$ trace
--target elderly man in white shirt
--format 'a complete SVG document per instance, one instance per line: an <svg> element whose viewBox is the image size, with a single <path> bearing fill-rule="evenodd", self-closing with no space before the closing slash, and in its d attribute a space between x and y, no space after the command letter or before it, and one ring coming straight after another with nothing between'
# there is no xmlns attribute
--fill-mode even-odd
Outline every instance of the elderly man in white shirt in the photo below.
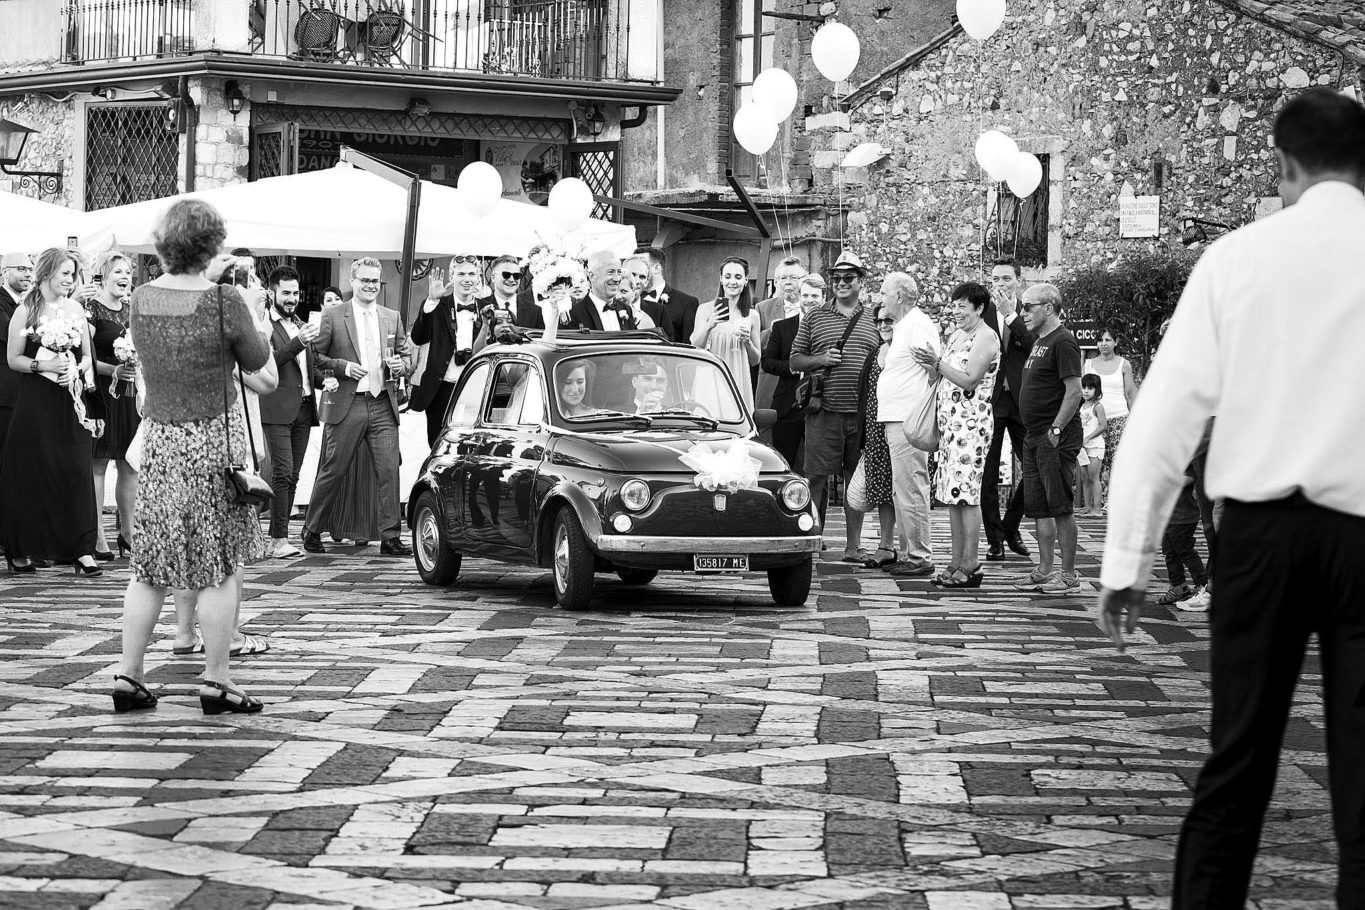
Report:
<svg viewBox="0 0 1365 910"><path fill-rule="evenodd" d="M1274 788L1279 748L1308 639L1316 632L1321 650L1329 770L1339 868L1337 908L1365 909L1365 603L1365 400L1351 340L1365 337L1365 195L1365 107L1339 93L1320 86L1301 93L1283 108L1273 130L1285 210L1234 232L1211 246L1195 268L1127 423L1113 470L1099 619L1122 649L1124 632L1134 630L1161 533L1209 416L1218 411L1208 456L1207 493L1227 501L1219 534L1218 577L1211 608L1212 754L1201 772L1177 848L1173 910L1244 906L1264 813Z"/></svg>
<svg viewBox="0 0 1365 910"><path fill-rule="evenodd" d="M891 460L894 502L901 559L886 569L889 574L913 577L933 575L930 529L931 504L927 453L910 445L903 431L904 419L921 408L925 400L936 393L929 372L914 359L915 348L926 348L941 354L940 334L934 323L918 306L920 291L914 279L904 272L891 272L885 276L881 289L884 307L898 318L877 387L877 421L883 425Z"/></svg>

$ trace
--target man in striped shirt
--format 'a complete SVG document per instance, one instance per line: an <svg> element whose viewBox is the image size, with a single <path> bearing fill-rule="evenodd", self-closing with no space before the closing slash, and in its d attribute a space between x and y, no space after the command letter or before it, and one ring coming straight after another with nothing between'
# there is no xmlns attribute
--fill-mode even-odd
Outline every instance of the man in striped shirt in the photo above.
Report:
<svg viewBox="0 0 1365 910"><path fill-rule="evenodd" d="M858 256L844 251L829 272L834 299L829 305L813 310L801 323L794 341L789 364L791 371L808 373L815 382L823 381L819 409L806 411L804 472L809 481L823 527L826 515L828 478L832 474L842 474L846 488L860 457L864 416L863 403L859 395L860 380L870 357L875 356L882 342L869 309L862 305L860 298L865 271ZM861 564L871 556L859 549L864 514L845 506L846 534L844 561Z"/></svg>

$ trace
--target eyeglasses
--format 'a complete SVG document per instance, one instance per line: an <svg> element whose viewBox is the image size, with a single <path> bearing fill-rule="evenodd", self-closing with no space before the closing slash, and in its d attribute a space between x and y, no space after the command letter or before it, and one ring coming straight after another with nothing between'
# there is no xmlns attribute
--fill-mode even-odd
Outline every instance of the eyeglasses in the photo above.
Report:
<svg viewBox="0 0 1365 910"><path fill-rule="evenodd" d="M873 320L876 325L894 326L897 321L895 318L889 317L884 317Z"/></svg>
<svg viewBox="0 0 1365 910"><path fill-rule="evenodd" d="M1030 311L1036 308L1049 305L1049 304L1042 302L1034 302L1032 303L1022 303L1020 308L1024 311Z"/></svg>
<svg viewBox="0 0 1365 910"><path fill-rule="evenodd" d="M372 279L358 278L354 280L362 286L370 286L377 287L382 283L380 279Z"/></svg>
<svg viewBox="0 0 1365 910"><path fill-rule="evenodd" d="M860 280L861 276L845 273L847 274L835 274L830 276L830 283L834 285L841 284L847 284L851 285Z"/></svg>
<svg viewBox="0 0 1365 910"><path fill-rule="evenodd" d="M505 281L518 280L520 277L520 273L516 271L504 271L500 273L500 277Z"/></svg>

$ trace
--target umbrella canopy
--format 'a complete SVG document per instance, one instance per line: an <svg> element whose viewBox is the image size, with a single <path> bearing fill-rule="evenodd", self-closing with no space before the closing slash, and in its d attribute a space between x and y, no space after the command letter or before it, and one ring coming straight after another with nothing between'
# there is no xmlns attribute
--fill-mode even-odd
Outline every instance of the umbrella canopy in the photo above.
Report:
<svg viewBox="0 0 1365 910"><path fill-rule="evenodd" d="M200 198L216 207L228 225L227 247L249 247L255 254L351 258L370 256L386 259L401 259L407 208L407 190L378 176L343 163L331 169L261 180L91 212L81 234L83 249L100 249L116 246L128 252L152 252L156 225L173 200ZM527 203L501 199L491 214L477 219L466 210L459 190L423 180L416 249L418 259L462 253L487 256L509 253L523 256L536 242L549 241L572 252L608 249L627 254L635 249L634 228L595 219L567 236L556 226L547 209Z"/></svg>
<svg viewBox="0 0 1365 910"><path fill-rule="evenodd" d="M82 235L85 214L65 207L48 203L28 197L0 191L0 252L23 252L34 254L51 247L66 247L68 237Z"/></svg>

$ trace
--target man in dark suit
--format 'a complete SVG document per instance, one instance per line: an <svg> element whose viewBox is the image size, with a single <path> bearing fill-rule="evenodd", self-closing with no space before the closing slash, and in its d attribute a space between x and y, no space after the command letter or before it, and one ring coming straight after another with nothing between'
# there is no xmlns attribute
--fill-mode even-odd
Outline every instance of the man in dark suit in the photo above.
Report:
<svg viewBox="0 0 1365 910"><path fill-rule="evenodd" d="M487 298L482 304L476 296L481 280L477 256L457 255L451 260L449 284L440 268L433 268L427 297L412 328L413 343L428 345L425 367L411 392L410 409L427 414L428 443L432 445L441 431L448 405L463 367L476 349L482 347L480 307L488 303Z"/></svg>
<svg viewBox="0 0 1365 910"><path fill-rule="evenodd" d="M267 281L272 298L270 316L272 324L271 345L279 376L277 391L259 398L260 415L271 466L270 480L274 495L270 525L271 549L266 555L277 558L299 556L302 552L288 541L288 523L293 510L300 467L305 457L311 429L319 424L315 393L322 380L312 347L319 334L318 324L298 321L297 312L301 297L299 273L289 266L279 266L271 272Z"/></svg>
<svg viewBox="0 0 1365 910"><path fill-rule="evenodd" d="M792 346L800 325L801 314L774 321L763 349L761 366L764 373L776 377L771 406L777 413L777 422L772 427L772 445L788 462L795 473L802 473L800 450L804 438L805 422L804 410L797 402L797 393L802 376L790 370L789 363Z"/></svg>
<svg viewBox="0 0 1365 910"><path fill-rule="evenodd" d="M1018 458L1023 451L1025 432L1018 401L1024 364L1032 349L1035 337L1019 313L1019 303L1022 292L1021 270L1013 259L1000 259L993 265L991 276L995 306L987 309L983 320L1000 336L1002 352L1000 377L994 387L992 398L994 421L992 440L985 464L980 507L988 543L987 560L1004 560L1006 546L1019 555L1026 557L1030 554L1020 537L1019 528L1024 515L1022 485L1016 482L1003 519L1000 514L998 482L1004 437L1008 434L1013 452Z"/></svg>
<svg viewBox="0 0 1365 910"><path fill-rule="evenodd" d="M486 344L497 340L493 335L494 327L500 324L519 325L518 317L520 313L520 295L522 276L519 260L514 256L504 254L494 259L488 269L486 279L492 293L477 299L482 325L486 335Z"/></svg>
<svg viewBox="0 0 1365 910"><path fill-rule="evenodd" d="M9 324L23 297L31 287L33 278L32 260L28 254L20 252L5 253L0 263L0 344L7 345L8 341ZM20 375L0 362L0 453L2 453L9 427L12 410L16 399Z"/></svg>
<svg viewBox="0 0 1365 910"><path fill-rule="evenodd" d="M630 299L648 319L646 325L646 320L637 319L638 326L642 328L657 328L666 333L665 325L666 317L664 306L656 300L644 298L651 281L651 267L649 257L643 254L638 254L622 261L625 278L631 282L631 294Z"/></svg>
<svg viewBox="0 0 1365 910"><path fill-rule="evenodd" d="M599 251L588 257L587 273L590 287L589 294L574 302L570 314L570 327L600 331L614 331L633 330L637 328L634 315L629 305L618 303L617 298L625 278L621 260L611 251Z"/></svg>
<svg viewBox="0 0 1365 910"><path fill-rule="evenodd" d="M367 445L374 461L382 556L410 556L412 551L401 538L401 516L399 506L399 406L397 380L412 369L412 353L398 313L376 303L382 286L380 261L368 257L356 260L351 267L352 300L324 310L318 338L314 346L319 369L333 371L333 378L325 385L320 417L323 429L321 458L302 534L304 550L325 553L318 530L334 502L359 446Z"/></svg>
<svg viewBox="0 0 1365 910"><path fill-rule="evenodd" d="M664 273L666 254L661 248L650 247L644 253L650 261L651 285L643 294L642 300L646 302L656 302L662 305L665 321L662 327L670 340L688 345L694 328L695 315L699 305L698 299L666 283Z"/></svg>

